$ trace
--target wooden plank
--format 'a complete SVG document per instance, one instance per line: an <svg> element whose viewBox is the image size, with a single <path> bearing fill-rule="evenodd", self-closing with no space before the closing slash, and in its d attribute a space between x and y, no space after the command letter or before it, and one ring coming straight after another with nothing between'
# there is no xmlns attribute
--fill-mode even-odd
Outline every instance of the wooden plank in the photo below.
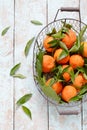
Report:
<svg viewBox="0 0 87 130"><path fill-rule="evenodd" d="M32 121L24 114L21 108L21 107L17 110L15 112L15 130L20 130L18 129L25 130L35 130L33 129L40 130L48 130L47 113L47 103L46 101L41 95L38 91L34 83L33 76L32 60L33 58L33 44L32 46L29 53L28 57L26 58L24 54L24 49L27 42L30 39L34 36L36 37L38 33L46 23L46 0L40 1L42 0L25 0L27 1L23 0L20 1L16 0L15 3L15 8L16 6L15 13L15 52L15 64L19 62L23 63L22 64L20 69L19 72L25 75L26 75L27 78L22 80L20 79L15 79L15 101L16 101L22 96L27 93L32 93L33 95L30 101L28 103L24 104L31 109L32 113ZM43 24L43 26L36 26L30 23L30 20L38 20L42 22Z"/></svg>
<svg viewBox="0 0 87 130"><path fill-rule="evenodd" d="M7 3L7 0L0 0L0 130L13 130L13 80L9 75L10 70L13 65L13 52L12 54L13 50L13 19L14 9L13 11L14 7L14 2L11 0L9 0ZM10 28L6 34L7 35L1 36L1 34L2 30L6 27L9 26L10 26Z"/></svg>
<svg viewBox="0 0 87 130"><path fill-rule="evenodd" d="M63 129L70 130L81 130L81 113L77 115L59 115L55 107L56 106L54 106L50 104L49 105L49 130L65 130ZM70 0L61 0L61 2L58 0L57 1L51 0L51 3L50 0L48 0L48 22L54 21L53 20L57 11L60 7L78 7L79 5L78 1L76 0L68 1ZM73 13L69 12L71 13L67 12L68 13L64 12L62 13L60 12L57 18L57 19L62 18L66 18L64 17L70 18L68 17L73 18L79 19L79 17L78 13Z"/></svg>
<svg viewBox="0 0 87 130"><path fill-rule="evenodd" d="M81 0L80 4L81 14L81 20L85 23L87 24L87 12L86 3L87 1L85 0ZM82 110L83 108L83 114L82 112L83 116L82 122L83 126L83 130L87 130L87 100L85 103L83 100L83 105ZM87 41L87 40L86 39L86 41Z"/></svg>

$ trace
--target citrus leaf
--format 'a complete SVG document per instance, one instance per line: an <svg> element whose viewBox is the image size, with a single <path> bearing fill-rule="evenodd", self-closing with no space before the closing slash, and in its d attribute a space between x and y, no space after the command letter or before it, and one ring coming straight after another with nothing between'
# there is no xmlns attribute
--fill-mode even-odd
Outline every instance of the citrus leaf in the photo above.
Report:
<svg viewBox="0 0 87 130"><path fill-rule="evenodd" d="M14 78L18 78L23 79L27 77L21 74L14 74L13 76Z"/></svg>
<svg viewBox="0 0 87 130"><path fill-rule="evenodd" d="M59 60L60 60L64 58L70 54L66 51L64 49L59 56L58 59Z"/></svg>
<svg viewBox="0 0 87 130"><path fill-rule="evenodd" d="M79 34L80 38L80 42L81 40L82 42L83 36L87 28L87 26L84 26L81 30Z"/></svg>
<svg viewBox="0 0 87 130"><path fill-rule="evenodd" d="M74 97L69 100L69 102L74 101L78 101L82 99L83 97L83 95L78 95Z"/></svg>
<svg viewBox="0 0 87 130"><path fill-rule="evenodd" d="M35 37L34 37L28 41L26 45L24 50L25 56L27 56L29 52L30 47L33 42Z"/></svg>
<svg viewBox="0 0 87 130"><path fill-rule="evenodd" d="M32 119L32 115L30 109L25 106L22 106L22 109L27 116L31 119Z"/></svg>
<svg viewBox="0 0 87 130"><path fill-rule="evenodd" d="M19 106L20 106L25 103L29 100L30 100L30 99L32 96L31 92L30 94L26 94L22 97L15 103Z"/></svg>
<svg viewBox="0 0 87 130"><path fill-rule="evenodd" d="M68 49L66 45L61 41L60 40L59 44L61 48L67 51L68 51Z"/></svg>
<svg viewBox="0 0 87 130"><path fill-rule="evenodd" d="M37 25L43 25L40 21L36 20L31 20L31 23Z"/></svg>
<svg viewBox="0 0 87 130"><path fill-rule="evenodd" d="M86 91L87 93L87 85L86 83L83 87L82 85L82 88L79 93L79 95L83 95Z"/></svg>
<svg viewBox="0 0 87 130"><path fill-rule="evenodd" d="M65 37L65 33L64 35L61 31L56 32L58 33L52 35L52 37L53 37L60 40Z"/></svg>
<svg viewBox="0 0 87 130"><path fill-rule="evenodd" d="M42 64L44 52L40 51L37 55L36 57L36 61L35 65L38 76L41 77L42 71Z"/></svg>
<svg viewBox="0 0 87 130"><path fill-rule="evenodd" d="M7 32L9 30L10 26L7 27L2 31L1 36L4 36Z"/></svg>
<svg viewBox="0 0 87 130"><path fill-rule="evenodd" d="M12 69L11 68L10 75L13 76L14 75L16 71L20 68L21 63L16 64Z"/></svg>
<svg viewBox="0 0 87 130"><path fill-rule="evenodd" d="M84 44L81 44L79 50L80 54L83 54L84 46Z"/></svg>
<svg viewBox="0 0 87 130"><path fill-rule="evenodd" d="M68 71L69 75L70 73L71 80L73 83L75 79L75 75L73 70Z"/></svg>
<svg viewBox="0 0 87 130"><path fill-rule="evenodd" d="M54 27L51 32L47 33L48 36L50 36L58 32L56 30Z"/></svg>

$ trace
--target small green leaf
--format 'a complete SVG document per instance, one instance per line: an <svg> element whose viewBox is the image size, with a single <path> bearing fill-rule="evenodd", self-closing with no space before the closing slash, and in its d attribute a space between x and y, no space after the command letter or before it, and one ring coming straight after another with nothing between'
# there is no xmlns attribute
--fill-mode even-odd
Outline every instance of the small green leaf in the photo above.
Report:
<svg viewBox="0 0 87 130"><path fill-rule="evenodd" d="M68 71L69 75L70 73L71 80L73 83L75 79L75 75L73 70Z"/></svg>
<svg viewBox="0 0 87 130"><path fill-rule="evenodd" d="M86 93L87 91L87 84L84 84L86 85L82 86L82 88L79 93L79 95L82 95Z"/></svg>
<svg viewBox="0 0 87 130"><path fill-rule="evenodd" d="M65 34L62 33L61 30L59 31L55 34L54 34L51 36L57 39L60 40L65 37Z"/></svg>
<svg viewBox="0 0 87 130"><path fill-rule="evenodd" d="M84 46L84 44L81 44L79 50L80 54L83 54Z"/></svg>
<svg viewBox="0 0 87 130"><path fill-rule="evenodd" d="M2 32L1 35L4 36L7 32L9 30L10 26L6 27Z"/></svg>
<svg viewBox="0 0 87 130"><path fill-rule="evenodd" d="M78 95L74 97L69 100L69 102L74 101L72 102L78 101L82 99L83 95Z"/></svg>
<svg viewBox="0 0 87 130"><path fill-rule="evenodd" d="M22 97L15 103L19 106L20 106L25 103L29 100L30 100L30 99L32 96L31 92L30 94L26 94Z"/></svg>
<svg viewBox="0 0 87 130"><path fill-rule="evenodd" d="M48 36L52 36L53 34L57 33L56 29L54 27L51 32L47 33Z"/></svg>
<svg viewBox="0 0 87 130"><path fill-rule="evenodd" d="M81 30L79 34L80 38L81 42L83 38L83 36L87 28L87 26L84 26Z"/></svg>
<svg viewBox="0 0 87 130"><path fill-rule="evenodd" d="M22 109L27 116L31 119L32 119L32 115L30 109L24 106L22 106Z"/></svg>
<svg viewBox="0 0 87 130"><path fill-rule="evenodd" d="M47 43L51 45L50 46L49 48L53 48L58 47L58 40L55 39Z"/></svg>
<svg viewBox="0 0 87 130"><path fill-rule="evenodd" d="M60 60L64 58L70 54L66 51L64 49L59 56L58 59L59 60Z"/></svg>
<svg viewBox="0 0 87 130"><path fill-rule="evenodd" d="M14 75L16 71L20 68L21 63L16 64L12 69L11 68L10 75L13 76Z"/></svg>
<svg viewBox="0 0 87 130"><path fill-rule="evenodd" d="M29 52L30 47L33 42L35 37L34 37L28 41L25 47L24 54L25 52L25 56L27 56Z"/></svg>
<svg viewBox="0 0 87 130"><path fill-rule="evenodd" d="M41 77L42 71L42 64L44 52L40 51L37 55L36 57L36 61L35 65L36 69L37 72L39 77Z"/></svg>
<svg viewBox="0 0 87 130"><path fill-rule="evenodd" d="M27 77L21 74L14 74L13 76L14 78L18 78L23 79Z"/></svg>
<svg viewBox="0 0 87 130"><path fill-rule="evenodd" d="M40 21L36 20L31 20L31 23L37 25L43 25Z"/></svg>
<svg viewBox="0 0 87 130"><path fill-rule="evenodd" d="M68 49L66 45L61 41L60 40L59 44L61 48L67 51L68 51Z"/></svg>

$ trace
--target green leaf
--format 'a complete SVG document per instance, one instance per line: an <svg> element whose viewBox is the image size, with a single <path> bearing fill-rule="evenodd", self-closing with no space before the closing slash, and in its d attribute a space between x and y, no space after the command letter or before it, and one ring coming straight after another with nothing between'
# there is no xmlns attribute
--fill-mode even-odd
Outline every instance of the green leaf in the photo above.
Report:
<svg viewBox="0 0 87 130"><path fill-rule="evenodd" d="M32 96L31 92L30 94L26 94L19 99L16 103L19 107L20 106L28 101L29 101Z"/></svg>
<svg viewBox="0 0 87 130"><path fill-rule="evenodd" d="M87 26L84 26L81 30L79 34L80 38L81 42L83 38L83 36L87 28Z"/></svg>
<svg viewBox="0 0 87 130"><path fill-rule="evenodd" d="M73 102L81 100L83 97L83 95L78 95L74 97L69 100L69 102L73 101Z"/></svg>
<svg viewBox="0 0 87 130"><path fill-rule="evenodd" d="M36 20L31 20L31 23L37 25L43 25L40 21Z"/></svg>
<svg viewBox="0 0 87 130"><path fill-rule="evenodd" d="M83 54L84 46L84 44L81 44L79 50L80 54Z"/></svg>
<svg viewBox="0 0 87 130"><path fill-rule="evenodd" d="M65 33L64 35L61 31L56 32L58 33L52 35L52 37L56 38L56 39L60 40L65 37Z"/></svg>
<svg viewBox="0 0 87 130"><path fill-rule="evenodd" d="M43 78L39 77L37 77L37 79L40 85L41 89L45 95L53 100L54 100L59 103L60 99L60 98L52 88L48 86L47 87L45 82L44 84Z"/></svg>
<svg viewBox="0 0 87 130"><path fill-rule="evenodd" d="M37 55L36 57L36 61L35 65L38 76L41 77L42 71L42 64L44 52L40 51Z"/></svg>
<svg viewBox="0 0 87 130"><path fill-rule="evenodd" d="M47 33L48 36L52 36L53 34L57 33L56 29L54 27L51 32Z"/></svg>
<svg viewBox="0 0 87 130"><path fill-rule="evenodd" d="M65 27L69 29L73 28L72 27L72 25L67 23L65 22L67 21L63 22L65 21L60 21L63 23L63 27Z"/></svg>
<svg viewBox="0 0 87 130"><path fill-rule="evenodd" d="M13 77L16 78L25 79L27 77L21 74L14 74Z"/></svg>
<svg viewBox="0 0 87 130"><path fill-rule="evenodd" d="M12 69L11 68L10 75L13 76L14 75L16 71L20 68L21 63L16 64Z"/></svg>
<svg viewBox="0 0 87 130"><path fill-rule="evenodd" d="M70 74L71 80L73 83L75 79L75 75L73 70L67 72Z"/></svg>
<svg viewBox="0 0 87 130"><path fill-rule="evenodd" d="M83 95L86 91L87 93L87 85L86 83L83 87L82 85L82 88L79 93L79 95Z"/></svg>
<svg viewBox="0 0 87 130"><path fill-rule="evenodd" d="M54 48L60 46L58 44L58 40L55 39L47 43L51 45L50 46L49 48Z"/></svg>
<svg viewBox="0 0 87 130"><path fill-rule="evenodd" d="M7 32L9 30L10 26L7 27L2 31L1 36L4 36Z"/></svg>
<svg viewBox="0 0 87 130"><path fill-rule="evenodd" d="M64 58L70 54L66 51L64 49L59 56L58 59L59 60L60 60Z"/></svg>
<svg viewBox="0 0 87 130"><path fill-rule="evenodd" d="M61 41L60 40L59 44L61 48L67 51L68 51L68 49L66 45Z"/></svg>
<svg viewBox="0 0 87 130"><path fill-rule="evenodd" d="M76 42L74 45L75 46L71 46L73 47L68 51L71 52L78 52L78 51L80 47L80 36L78 35Z"/></svg>
<svg viewBox="0 0 87 130"><path fill-rule="evenodd" d="M24 50L25 56L27 56L29 52L30 47L33 42L35 37L34 37L28 41L26 45Z"/></svg>
<svg viewBox="0 0 87 130"><path fill-rule="evenodd" d="M22 106L22 109L27 116L31 119L32 119L32 115L30 109L24 106Z"/></svg>

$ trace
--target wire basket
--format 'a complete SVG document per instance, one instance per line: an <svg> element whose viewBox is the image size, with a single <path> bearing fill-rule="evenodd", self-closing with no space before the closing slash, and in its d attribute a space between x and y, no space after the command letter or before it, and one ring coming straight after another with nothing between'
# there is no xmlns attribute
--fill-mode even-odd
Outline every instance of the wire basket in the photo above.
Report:
<svg viewBox="0 0 87 130"><path fill-rule="evenodd" d="M76 33L77 35L83 27L84 26L85 26L87 25L80 20L78 20L70 18L64 18L56 20L56 18L58 14L58 11L55 17L54 21L45 26L39 33L35 41L34 47L33 50L33 76L36 75L37 75L35 67L36 60L36 56L39 52L39 48L40 49L44 50L43 45L43 41L46 36L47 33L52 31L52 28L56 27L55 28L56 30L60 30L60 29L62 26L62 22L65 22L69 24L73 25L73 29ZM76 106L80 104L81 104L82 101L71 102L69 103L59 104L53 100L49 98L45 95L41 89L39 84L35 78L34 79L35 83L39 91L43 96L44 98L53 104L57 106L70 107ZM75 8L77 9L68 8L62 9L61 7L61 11L78 11L79 13L79 9ZM87 95L84 95L83 100L86 101L87 99ZM86 29L84 36L85 37L87 38L87 31Z"/></svg>

